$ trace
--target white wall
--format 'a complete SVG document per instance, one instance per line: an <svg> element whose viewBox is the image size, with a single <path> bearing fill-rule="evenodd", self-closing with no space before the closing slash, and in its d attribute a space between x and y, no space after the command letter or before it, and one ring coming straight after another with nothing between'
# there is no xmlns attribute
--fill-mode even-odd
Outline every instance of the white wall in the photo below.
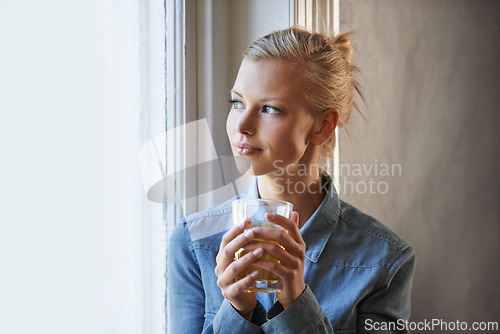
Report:
<svg viewBox="0 0 500 334"><path fill-rule="evenodd" d="M141 96L140 83L147 79L140 64L139 36L140 12L150 10L133 0L101 0L69 1L65 0L29 1L1 0L0 5L0 204L0 297L0 333L141 333L143 326L143 311L151 297L145 291L148 279L142 254L158 246L161 240L148 241L154 245L144 245L151 233L143 225L161 226L161 209L144 201L138 164L139 147L149 134L161 131L148 126L150 120Z"/></svg>

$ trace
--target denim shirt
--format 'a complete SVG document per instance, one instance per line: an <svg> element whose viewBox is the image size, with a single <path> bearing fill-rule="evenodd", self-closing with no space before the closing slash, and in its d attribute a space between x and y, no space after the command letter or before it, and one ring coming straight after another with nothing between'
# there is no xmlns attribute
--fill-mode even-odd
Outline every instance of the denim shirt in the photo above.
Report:
<svg viewBox="0 0 500 334"><path fill-rule="evenodd" d="M173 231L169 244L167 274L168 321L172 333L373 333L375 328L398 328L409 318L412 280L415 264L415 254L409 243L375 219L339 199L338 195L328 174L322 174L322 187L327 191L321 204L300 231L306 245L304 276L307 290L285 311L274 294L257 293L257 305L251 322L244 319L222 295L215 276L216 257L223 234L232 226L231 200L217 206L186 217ZM256 178L249 190L237 198L260 198Z"/></svg>

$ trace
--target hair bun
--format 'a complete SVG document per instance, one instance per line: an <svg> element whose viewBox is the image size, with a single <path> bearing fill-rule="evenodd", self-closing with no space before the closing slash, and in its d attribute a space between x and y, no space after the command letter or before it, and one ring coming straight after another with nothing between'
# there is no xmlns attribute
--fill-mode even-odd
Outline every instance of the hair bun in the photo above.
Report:
<svg viewBox="0 0 500 334"><path fill-rule="evenodd" d="M342 54L343 56L349 64L350 66L352 63L353 51L354 51L352 43L350 38L352 34L352 32L342 32L332 38L334 44Z"/></svg>

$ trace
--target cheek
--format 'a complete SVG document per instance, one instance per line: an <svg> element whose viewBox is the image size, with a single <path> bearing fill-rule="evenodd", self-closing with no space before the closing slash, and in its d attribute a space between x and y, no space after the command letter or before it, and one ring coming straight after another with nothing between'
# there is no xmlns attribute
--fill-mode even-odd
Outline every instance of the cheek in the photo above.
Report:
<svg viewBox="0 0 500 334"><path fill-rule="evenodd" d="M276 148L280 156L285 156L291 160L297 160L301 158L305 153L307 149L309 141L310 135L310 129L309 124L297 123L286 128L274 133L272 142L277 143Z"/></svg>
<svg viewBox="0 0 500 334"><path fill-rule="evenodd" d="M311 131L311 127L303 121L298 121L296 125L290 128L286 131L285 135L289 138L288 141L293 141L294 147L301 148L307 146L310 136Z"/></svg>
<svg viewBox="0 0 500 334"><path fill-rule="evenodd" d="M233 122L232 121L232 116L230 111L226 120L226 132L228 136L229 139L231 140L232 129L234 129L234 126L232 126Z"/></svg>
<svg viewBox="0 0 500 334"><path fill-rule="evenodd" d="M268 132L268 141L271 143L278 155L283 155L288 156L293 159L302 154L306 147L305 143L306 135L297 129L289 128L283 129L273 129Z"/></svg>

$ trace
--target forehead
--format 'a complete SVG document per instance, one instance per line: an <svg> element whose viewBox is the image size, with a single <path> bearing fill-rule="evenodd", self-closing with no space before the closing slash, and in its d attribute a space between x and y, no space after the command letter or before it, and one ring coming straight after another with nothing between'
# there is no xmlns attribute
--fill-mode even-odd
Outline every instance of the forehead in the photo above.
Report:
<svg viewBox="0 0 500 334"><path fill-rule="evenodd" d="M267 96L276 98L291 99L303 99L303 76L299 65L285 60L256 60L244 59L240 67L237 78L234 85L233 90L241 94L252 96Z"/></svg>

